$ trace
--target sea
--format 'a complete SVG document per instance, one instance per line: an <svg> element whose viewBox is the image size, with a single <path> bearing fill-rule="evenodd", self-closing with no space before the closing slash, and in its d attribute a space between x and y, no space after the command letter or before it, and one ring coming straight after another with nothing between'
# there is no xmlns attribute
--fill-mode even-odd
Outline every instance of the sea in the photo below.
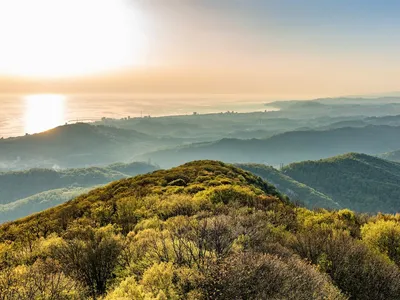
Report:
<svg viewBox="0 0 400 300"><path fill-rule="evenodd" d="M104 117L109 118L141 117L148 116L155 117L175 115L187 115L195 113L201 114L234 111L240 113L262 111L273 111L278 109L264 104L273 100L257 95L190 95L130 94L85 94L75 95L46 94L6 95L2 94L0 98L0 138L5 138L25 135L35 129L45 130L68 123L85 122L91 122L99 120ZM38 123L43 126L34 126Z"/></svg>

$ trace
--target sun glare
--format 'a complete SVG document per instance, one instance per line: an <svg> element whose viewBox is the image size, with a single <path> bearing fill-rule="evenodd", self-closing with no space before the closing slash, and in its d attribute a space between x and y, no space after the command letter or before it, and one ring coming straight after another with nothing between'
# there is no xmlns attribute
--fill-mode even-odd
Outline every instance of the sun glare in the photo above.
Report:
<svg viewBox="0 0 400 300"><path fill-rule="evenodd" d="M132 1L124 0L6 0L0 0L0 38L1 42L0 57L0 74L9 75L41 77L68 76L84 75L143 64L146 35L144 31L144 19L141 13L132 6Z"/></svg>
<svg viewBox="0 0 400 300"><path fill-rule="evenodd" d="M26 110L25 117L25 132L30 134L42 132L52 128L56 127L65 123L65 97L61 95L55 95L48 94L44 95L31 95L25 97Z"/></svg>

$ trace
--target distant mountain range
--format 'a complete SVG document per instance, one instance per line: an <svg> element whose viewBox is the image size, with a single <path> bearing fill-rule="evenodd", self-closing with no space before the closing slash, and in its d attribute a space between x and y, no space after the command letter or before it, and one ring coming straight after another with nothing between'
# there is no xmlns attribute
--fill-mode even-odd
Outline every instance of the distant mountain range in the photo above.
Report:
<svg viewBox="0 0 400 300"><path fill-rule="evenodd" d="M358 152L372 155L400 149L400 126L378 126L371 125L359 128L348 127L326 130L293 131L279 134L267 139L252 139L248 140L232 139L223 139L218 141L206 143L198 143L150 153L137 157L138 161L149 159L163 167L168 167L181 164L192 160L211 159L234 163L243 162L261 163L271 165L275 165L325 158L350 152Z"/></svg>
<svg viewBox="0 0 400 300"><path fill-rule="evenodd" d="M95 126L82 123L62 126L42 133L20 137L4 139L0 140L0 169L26 169L34 167L43 167L48 168L57 167L66 168L109 164L119 161L130 161L133 156L158 147L158 146L173 145L181 144L175 139L162 139L153 137L136 131L104 126Z"/></svg>

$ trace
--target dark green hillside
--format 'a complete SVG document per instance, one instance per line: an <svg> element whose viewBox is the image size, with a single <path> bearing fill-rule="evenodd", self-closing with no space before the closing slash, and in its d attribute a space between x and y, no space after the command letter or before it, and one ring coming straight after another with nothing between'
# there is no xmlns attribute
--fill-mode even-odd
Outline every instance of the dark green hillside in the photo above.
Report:
<svg viewBox="0 0 400 300"><path fill-rule="evenodd" d="M155 166L140 162L136 162L128 164L115 164L105 167L94 167L75 169L58 170L48 169L33 169L26 171L6 172L0 173L0 204L5 204L42 192L55 189L74 186L83 187L88 187L100 184L104 184L119 179L127 177L150 172L158 169Z"/></svg>
<svg viewBox="0 0 400 300"><path fill-rule="evenodd" d="M28 216L28 215L39 212L66 202L77 197L78 196L88 192L97 186L84 187L74 186L72 187L66 187L47 191L38 193L25 198L20 199L10 203L4 204L0 204L0 224L6 222L11 221Z"/></svg>
<svg viewBox="0 0 400 300"><path fill-rule="evenodd" d="M292 164L287 166L283 169L283 173L329 196L343 207L347 207L354 210L362 212L380 212L396 213L400 211L400 164L367 155L354 153L348 154L318 161L308 161Z"/></svg>
<svg viewBox="0 0 400 300"><path fill-rule="evenodd" d="M25 223L30 220L41 218L46 222L54 222L59 224L59 227L53 229L63 230L63 223L77 220L77 218L85 217L88 209L97 204L101 206L110 204L115 205L117 200L128 197L137 197L142 198L150 195L175 194L186 194L193 195L208 189L215 190L215 197L220 198L218 186L229 187L230 185L241 186L246 186L251 185L251 189L258 189L278 199L284 199L274 187L261 179L245 171L219 162L209 161L202 162L193 162L180 167L169 170L160 170L149 174L141 175L131 178L123 179L110 184L105 187L97 189L86 195L81 196L60 206L50 209L37 215L21 220ZM3 229L9 227L9 225L3 225ZM230 199L219 199L225 201ZM22 221L16 221L17 224ZM221 197L225 194L222 192ZM146 215L148 212L143 211ZM240 188L238 192L240 196ZM232 191L233 195L236 191Z"/></svg>
<svg viewBox="0 0 400 300"><path fill-rule="evenodd" d="M341 207L328 196L308 186L293 179L274 168L273 167L260 164L236 164L237 167L241 168L261 177L266 181L272 183L280 192L289 196L291 200L305 205L309 208L329 208L338 209Z"/></svg>
<svg viewBox="0 0 400 300"><path fill-rule="evenodd" d="M0 226L0 294L3 299L103 299L107 300L136 299L187 299L191 300L214 299L240 299L337 300L347 299L380 300L396 300L400 293L399 242L395 235L400 233L399 218L388 215L369 217L355 214L349 210L331 211L323 210L313 211L294 206L271 185L241 169L215 161L197 161L169 170L165 170L118 181L46 211Z"/></svg>
<svg viewBox="0 0 400 300"><path fill-rule="evenodd" d="M17 219L68 201L98 185L103 185L116 180L150 172L156 170L158 167L145 163L137 162L126 164L119 163L104 167L93 167L77 169L58 170L44 169L33 169L25 171L0 173L0 223Z"/></svg>

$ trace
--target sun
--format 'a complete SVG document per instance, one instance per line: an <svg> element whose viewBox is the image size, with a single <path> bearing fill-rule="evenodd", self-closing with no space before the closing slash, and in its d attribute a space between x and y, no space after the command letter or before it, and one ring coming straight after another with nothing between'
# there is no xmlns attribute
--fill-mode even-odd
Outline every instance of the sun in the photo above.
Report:
<svg viewBox="0 0 400 300"><path fill-rule="evenodd" d="M36 77L79 76L143 64L147 39L143 14L133 6L132 1L126 0L0 0L0 74Z"/></svg>
<svg viewBox="0 0 400 300"><path fill-rule="evenodd" d="M63 124L66 122L65 109L65 96L60 95L46 94L41 95L31 95L25 97L25 133L32 134L42 132L53 128Z"/></svg>

